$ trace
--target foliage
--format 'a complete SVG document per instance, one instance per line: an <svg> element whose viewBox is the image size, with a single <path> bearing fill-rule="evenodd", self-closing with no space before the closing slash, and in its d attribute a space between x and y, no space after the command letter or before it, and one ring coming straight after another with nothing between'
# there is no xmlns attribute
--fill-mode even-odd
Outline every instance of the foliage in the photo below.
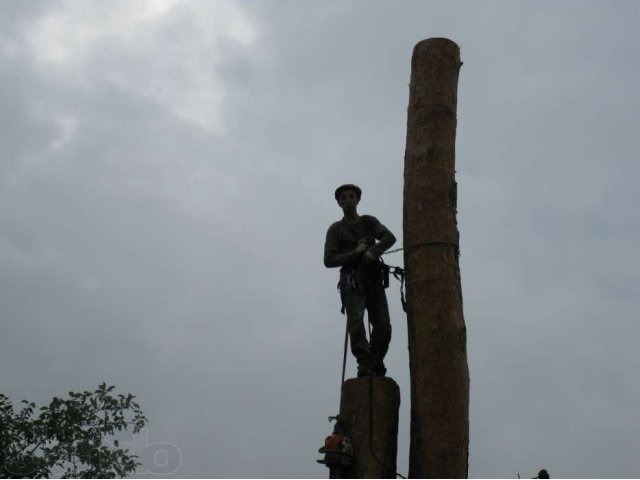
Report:
<svg viewBox="0 0 640 480"><path fill-rule="evenodd" d="M81 393L69 392L67 399L54 397L48 406L43 406L38 409L34 403L23 400L21 409L17 412L7 396L0 394L0 478L49 478L54 475L66 478L121 478L133 473L139 464L137 456L120 447L116 439L107 443L108 437L118 432L127 431L131 426L133 434L139 432L146 424L147 420L132 394L112 396L113 387L103 383L93 392L86 391Z"/></svg>

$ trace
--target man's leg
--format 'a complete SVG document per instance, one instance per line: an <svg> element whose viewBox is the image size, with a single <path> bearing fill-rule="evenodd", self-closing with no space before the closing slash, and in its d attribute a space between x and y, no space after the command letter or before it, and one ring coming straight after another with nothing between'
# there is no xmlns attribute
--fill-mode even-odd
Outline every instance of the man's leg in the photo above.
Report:
<svg viewBox="0 0 640 480"><path fill-rule="evenodd" d="M356 357L358 364L358 376L365 376L369 374L369 369L373 366L371 351L366 337L364 325L364 314L366 303L366 297L364 293L358 290L351 290L343 295L343 301L347 316L347 322L350 339L352 353Z"/></svg>
<svg viewBox="0 0 640 480"><path fill-rule="evenodd" d="M366 301L366 306L369 316L369 320L372 326L371 339L371 352L376 364L376 374L383 377L387 371L384 365L384 358L388 350L391 337L391 326L388 305L384 288L382 285L375 285L367 290Z"/></svg>

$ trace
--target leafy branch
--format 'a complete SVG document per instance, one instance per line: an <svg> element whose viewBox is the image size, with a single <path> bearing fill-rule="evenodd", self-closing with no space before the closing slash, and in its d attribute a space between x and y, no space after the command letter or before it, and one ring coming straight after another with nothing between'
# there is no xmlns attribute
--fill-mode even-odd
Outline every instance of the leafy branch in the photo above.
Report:
<svg viewBox="0 0 640 480"><path fill-rule="evenodd" d="M62 470L62 478L121 478L133 473L140 464L137 456L120 447L116 439L111 446L106 444L108 438L118 432L130 431L137 434L148 422L133 394L113 394L114 387L101 383L95 391L69 392L67 398L54 397L48 405L38 408L34 403L23 400L21 409L17 412L8 397L0 393L0 478L50 478L55 470Z"/></svg>

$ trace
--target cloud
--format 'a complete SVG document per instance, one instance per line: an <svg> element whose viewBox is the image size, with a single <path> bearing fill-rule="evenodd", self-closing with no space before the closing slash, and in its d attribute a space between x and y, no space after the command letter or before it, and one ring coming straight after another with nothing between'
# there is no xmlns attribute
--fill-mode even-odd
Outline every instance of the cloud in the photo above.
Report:
<svg viewBox="0 0 640 480"><path fill-rule="evenodd" d="M212 2L205 4L177 0L129 2L121 1L108 4L84 3L71 0L65 0L32 23L26 33L27 49L43 73L56 75L67 84L74 84L79 88L90 89L105 82L151 100L170 110L181 119L212 133L220 133L224 126L222 114L223 86L217 71L225 50L231 47L251 51L259 34L237 5L229 2Z"/></svg>

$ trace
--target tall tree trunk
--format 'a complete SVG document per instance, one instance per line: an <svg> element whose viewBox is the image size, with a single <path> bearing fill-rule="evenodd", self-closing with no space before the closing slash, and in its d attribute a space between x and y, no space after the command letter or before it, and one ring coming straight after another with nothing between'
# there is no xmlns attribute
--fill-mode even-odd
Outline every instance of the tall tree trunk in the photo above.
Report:
<svg viewBox="0 0 640 480"><path fill-rule="evenodd" d="M463 315L458 253L459 237L456 218L455 145L458 73L461 65L458 45L448 39L432 38L418 43L414 48L412 60L404 175L404 259L407 275L408 324L411 385L411 434L409 476L413 478L466 478L468 473L469 379L466 349L466 330Z"/></svg>

